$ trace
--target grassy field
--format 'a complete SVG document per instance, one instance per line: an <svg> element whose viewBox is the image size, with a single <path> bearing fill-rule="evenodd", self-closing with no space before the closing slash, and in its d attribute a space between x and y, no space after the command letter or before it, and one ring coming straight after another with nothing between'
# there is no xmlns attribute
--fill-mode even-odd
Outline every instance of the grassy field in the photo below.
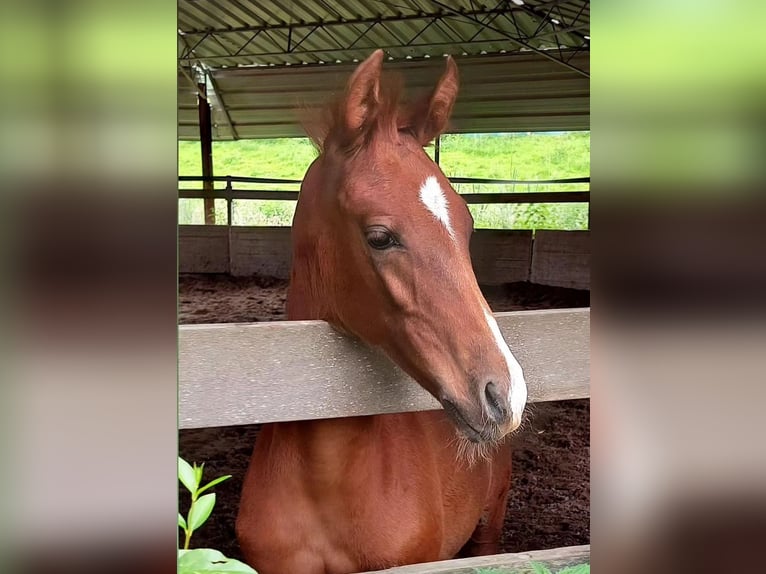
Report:
<svg viewBox="0 0 766 574"><path fill-rule="evenodd" d="M447 176L532 180L590 176L590 132L562 132L556 133L518 134L449 135L442 137L440 165ZM230 142L213 142L214 175L224 175L300 179L317 154L308 139L273 139ZM470 205L477 227L504 229L587 229L587 206L583 204L533 204L527 205ZM238 225L290 225L296 203L287 201L235 200L233 204L233 224ZM463 185L455 185L458 192L466 193L589 190L588 184L550 185ZM201 175L199 142L179 142L179 175ZM202 200L185 199L179 202L179 223L203 223ZM297 190L297 186L256 185L236 184L236 188ZM226 222L225 200L216 200L217 221ZM182 187L193 189L201 188L199 182L183 182ZM426 151L433 156L433 146Z"/></svg>

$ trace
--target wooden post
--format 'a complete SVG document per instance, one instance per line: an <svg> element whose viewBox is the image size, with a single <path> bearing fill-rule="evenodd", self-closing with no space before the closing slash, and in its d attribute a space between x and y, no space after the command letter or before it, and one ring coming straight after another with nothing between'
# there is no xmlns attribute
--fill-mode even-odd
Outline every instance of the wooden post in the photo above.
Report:
<svg viewBox="0 0 766 574"><path fill-rule="evenodd" d="M440 137L438 134L434 142L435 146L435 156L434 154L436 164L439 165L440 161Z"/></svg>
<svg viewBox="0 0 766 574"><path fill-rule="evenodd" d="M231 176L227 176L226 185L226 189L227 195L226 199L227 205L227 225L231 228L233 215L232 206L232 196L231 198L232 185Z"/></svg>
<svg viewBox="0 0 766 574"><path fill-rule="evenodd" d="M212 178L213 174L212 149L212 135L211 112L210 106L207 100L202 94L207 94L206 83L202 82L198 84L200 92L198 95L198 101L202 174L204 178ZM215 225L215 202L213 197L214 185L212 180L205 180L203 183L203 189L211 195L203 199L204 205L204 221L206 225Z"/></svg>

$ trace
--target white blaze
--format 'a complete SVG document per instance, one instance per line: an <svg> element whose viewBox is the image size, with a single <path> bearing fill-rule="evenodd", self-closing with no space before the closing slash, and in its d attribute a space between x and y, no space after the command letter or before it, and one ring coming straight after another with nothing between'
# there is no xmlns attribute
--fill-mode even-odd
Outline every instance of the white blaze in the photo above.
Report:
<svg viewBox="0 0 766 574"><path fill-rule="evenodd" d="M442 189L437 180L434 176L429 176L422 185L420 189L419 195L422 202L426 207L445 227L449 233L450 237L454 239L454 235L450 220L447 199Z"/></svg>
<svg viewBox="0 0 766 574"><path fill-rule="evenodd" d="M527 389L522 369L520 365L511 352L501 333L498 325L492 314L484 309L485 316L488 324L497 344L507 363L511 382L510 389L510 403L513 423L515 427L521 422L521 418L527 399Z"/></svg>

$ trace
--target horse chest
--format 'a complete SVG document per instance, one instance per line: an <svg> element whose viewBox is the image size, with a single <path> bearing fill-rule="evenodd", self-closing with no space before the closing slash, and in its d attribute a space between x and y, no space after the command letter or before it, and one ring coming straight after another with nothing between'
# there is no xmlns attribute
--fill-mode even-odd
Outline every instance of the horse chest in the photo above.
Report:
<svg viewBox="0 0 766 574"><path fill-rule="evenodd" d="M343 423L337 421L329 425L312 425L311 453L305 453L305 444L271 443L269 436L256 448L243 493L242 512L257 518L248 525L238 525L240 537L252 540L258 555L272 557L282 555L288 561L304 553L322 561L326 572L349 572L444 558L457 551L470 535L483 506L484 476L480 468L471 469L446 467L444 455L430 443L434 440L442 441L444 437L434 437L432 423L423 430L418 417L401 416L386 420L382 431L365 433L362 440L342 441L336 436ZM253 564L259 564L258 556L253 556Z"/></svg>

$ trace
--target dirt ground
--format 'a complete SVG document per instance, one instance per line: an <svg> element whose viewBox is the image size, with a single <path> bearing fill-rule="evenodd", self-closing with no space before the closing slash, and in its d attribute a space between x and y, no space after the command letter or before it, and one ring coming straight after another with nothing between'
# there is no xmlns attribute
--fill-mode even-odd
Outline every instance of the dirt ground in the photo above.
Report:
<svg viewBox="0 0 766 574"><path fill-rule="evenodd" d="M513 470L512 484L502 541L503 552L517 552L590 543L589 404L587 400L535 404L529 407L528 421L514 439ZM218 502L211 518L192 538L192 547L213 547L234 558L241 558L234 531L234 524L242 481L258 430L258 425L180 431L179 454L190 462L205 462L205 476L208 480L223 474L232 474L233 478L215 487ZM285 320L286 282L270 278L235 278L225 275L181 275L179 279L179 323L211 323ZM519 283L482 289L493 311L579 307L589 306L589 292ZM181 494L180 510L184 514L188 508L188 495L184 490Z"/></svg>

